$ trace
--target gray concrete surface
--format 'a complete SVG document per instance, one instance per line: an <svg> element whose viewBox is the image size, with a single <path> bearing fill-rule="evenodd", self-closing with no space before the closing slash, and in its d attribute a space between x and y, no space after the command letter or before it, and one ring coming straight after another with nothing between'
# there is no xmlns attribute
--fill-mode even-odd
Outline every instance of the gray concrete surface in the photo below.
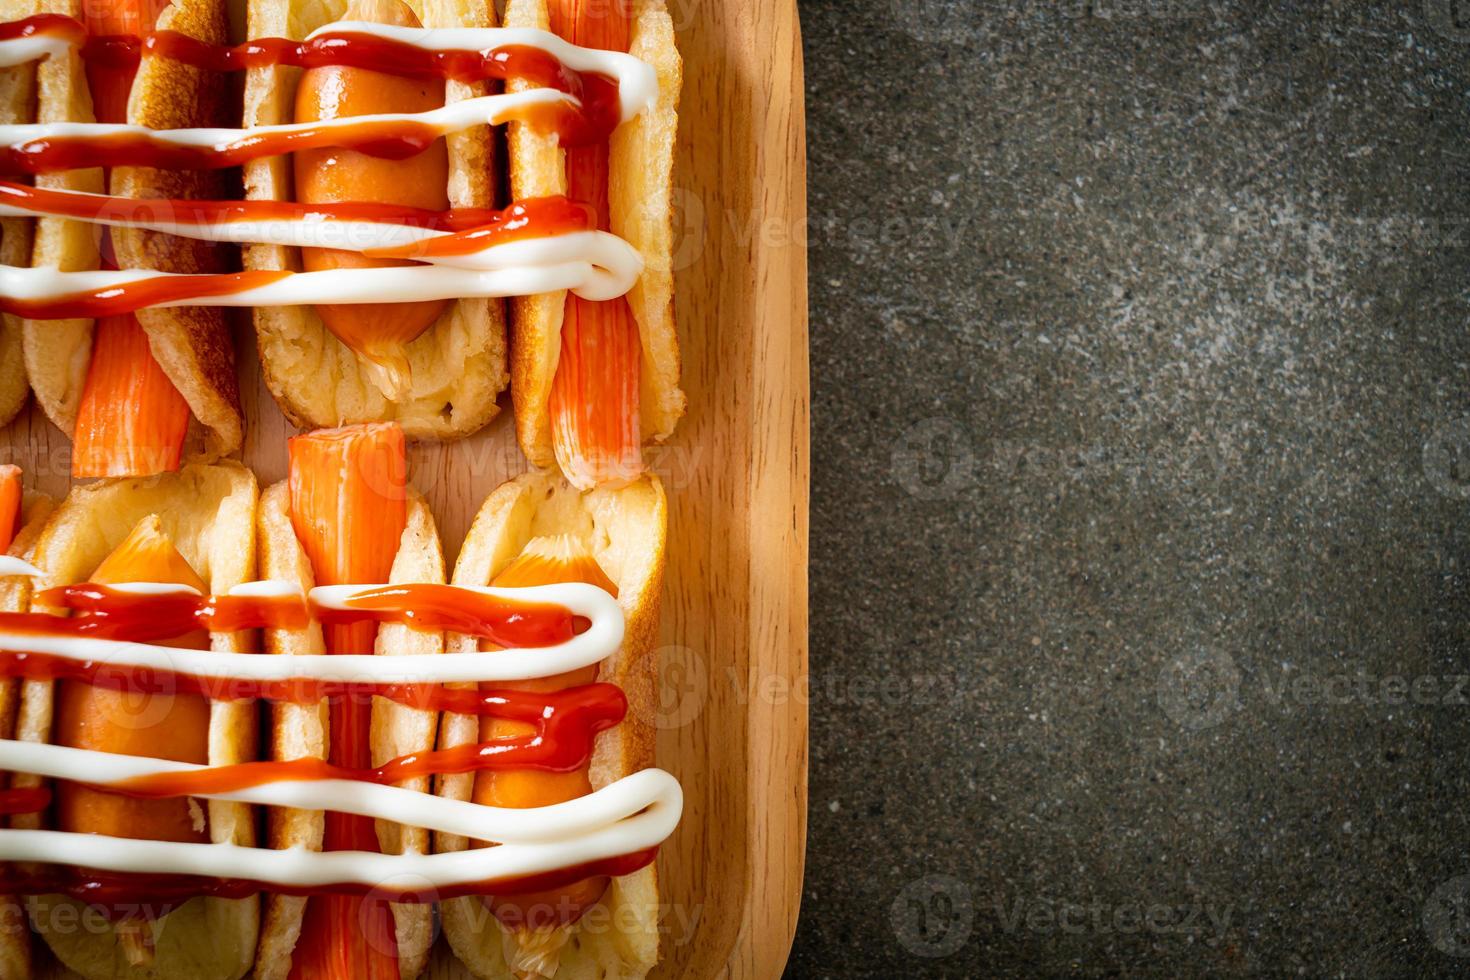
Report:
<svg viewBox="0 0 1470 980"><path fill-rule="evenodd" d="M1470 972L1470 396L1470 3L1013 0L1009 3L803 0L810 150L813 430L811 834L803 910L790 977L1145 975L1457 976Z"/></svg>

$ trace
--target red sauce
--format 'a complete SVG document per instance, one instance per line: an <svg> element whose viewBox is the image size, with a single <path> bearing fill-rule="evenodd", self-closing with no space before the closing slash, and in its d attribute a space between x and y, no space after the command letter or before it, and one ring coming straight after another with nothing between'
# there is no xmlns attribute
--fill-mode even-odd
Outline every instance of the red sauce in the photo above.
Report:
<svg viewBox="0 0 1470 980"><path fill-rule="evenodd" d="M175 276L149 276L118 285L75 293L51 300L26 300L0 295L0 311L32 319L97 318L124 314L148 307L238 293L268 285L291 274L285 271L261 271Z"/></svg>
<svg viewBox="0 0 1470 980"><path fill-rule="evenodd" d="M659 848L652 848L540 874L467 883L441 889L414 890L386 885L371 886L348 882L314 886L295 886L259 880L213 878L180 874L109 873L67 866L37 866L8 863L0 867L0 894L65 894L85 902L106 907L139 902L142 895L150 902L175 903L199 896L242 898L264 891L282 894L312 896L334 894L368 895L391 902L426 903L473 895L534 893L563 886L593 876L624 876L653 863Z"/></svg>
<svg viewBox="0 0 1470 980"><path fill-rule="evenodd" d="M308 704L331 700L383 698L416 709L479 715L497 713L506 698L518 692L451 689L432 683L391 683L326 681L306 679L286 681L201 677L183 672L155 671L120 666L105 661L81 661L46 654L0 651L0 677L19 677L42 680L73 680L139 694L198 694L213 700L264 700ZM532 722L544 708L545 700L533 701L533 715L525 719Z"/></svg>
<svg viewBox="0 0 1470 980"><path fill-rule="evenodd" d="M391 204L350 202L306 204L291 201L237 200L140 199L89 194L40 187L0 180L0 203L50 215L88 221L123 221L164 219L182 225L218 226L236 222L331 220L397 225L478 236L473 245L462 248L464 253L491 245L588 229L596 222L589 208L558 195L517 201L502 210L466 208L433 211ZM438 238L432 254L454 254L445 245L452 238ZM393 252L411 258L412 245ZM377 250L387 256L389 249Z"/></svg>
<svg viewBox="0 0 1470 980"><path fill-rule="evenodd" d="M478 696L474 713L526 721L537 726L534 733L399 757L371 770L353 769L310 758L282 761L263 761L216 767L193 772L150 775L101 788L138 798L162 798L227 793L272 782L341 779L389 785L420 777L495 769L532 769L555 772L575 771L590 762L596 735L620 722L627 712L627 699L616 685L597 683L544 695L517 691L494 692L488 697L477 692L454 692ZM43 788L0 790L0 814L36 812L50 805L50 792Z"/></svg>
<svg viewBox="0 0 1470 980"><path fill-rule="evenodd" d="M589 229L596 223L589 209L558 195L513 203L504 210L463 209L435 212L397 206L361 203L322 204L264 201L143 200L78 194L0 181L0 200L48 214L84 219L132 219L140 215L166 215L183 224L200 224L239 221L281 221L317 217L379 222L442 229L451 234L399 247L368 250L365 255L388 258L426 258L461 255L495 245ZM38 301L0 295L0 311L32 319L93 318L124 314L165 303L227 295L271 284L292 273L284 271L257 271L172 277L143 274L139 279L120 285Z"/></svg>
<svg viewBox="0 0 1470 980"><path fill-rule="evenodd" d="M365 621L401 623L423 631L447 631L476 636L507 648L545 647L564 642L587 629L588 622L559 606L508 600L447 585L417 584L358 591L348 602L349 611L315 607L314 615L326 625Z"/></svg>
<svg viewBox="0 0 1470 980"><path fill-rule="evenodd" d="M42 811L50 805L52 795L49 789L44 787L34 788L11 788L0 790L0 814L8 815Z"/></svg>
<svg viewBox="0 0 1470 980"><path fill-rule="evenodd" d="M614 684L591 684L550 695L533 695L512 691L501 692L516 706L510 713L522 718L533 713L537 731L529 735L468 744L396 758L372 770L351 769L316 759L256 762L217 767L193 773L165 774L142 777L106 788L129 795L150 798L189 796L229 792L270 782L327 779L345 779L388 785L419 777L493 769L527 768L556 772L574 771L590 762L595 735L619 723L626 713L627 699ZM504 717L503 704L485 713Z"/></svg>
<svg viewBox="0 0 1470 980"><path fill-rule="evenodd" d="M564 147L602 143L621 120L618 84L607 76L572 71L538 48L513 45L483 50L425 51L408 44L351 32L326 34L306 43L277 38L258 39L233 47L215 46L175 32L157 31L140 38L124 36L90 37L81 50L87 63L120 69L136 64L141 52L181 61L214 72L280 65L308 68L334 65L363 68L401 76L472 81L516 77L575 96L581 105L532 106L517 110L514 117L541 131L557 133ZM263 139L247 135L220 149L184 149L167 147L144 135L124 134L99 139L60 136L7 148L0 158L0 171L33 174L96 166L136 165L172 169L215 169L236 166L250 159L324 146L342 146L395 160L418 154L441 133L412 123L382 127L362 123L325 137L316 132ZM75 41L87 35L82 25L66 16L43 14L0 25L0 40L45 33Z"/></svg>
<svg viewBox="0 0 1470 980"><path fill-rule="evenodd" d="M76 618L39 613L0 612L0 629L68 636L89 636L147 642L174 638L201 628L217 633L256 628L301 629L312 617L329 626L357 622L393 623L428 632L450 631L484 638L502 647L537 648L564 643L587 629L587 620L558 605L505 599L448 585L411 584L362 589L348 600L349 609L327 608L298 596L203 596L186 592L147 594L129 592L90 582L44 590L34 600L39 604L87 614Z"/></svg>
<svg viewBox="0 0 1470 980"><path fill-rule="evenodd" d="M597 734L620 723L627 711L627 698L617 685L594 683L552 692L452 689L434 684L349 683L308 680L285 682L205 678L184 672L160 672L33 653L0 651L0 677L77 681L139 694L196 694L218 700L265 699L306 703L383 698L419 709L502 718L534 726L532 732L400 757L372 769L348 768L317 759L254 762L184 773L141 777L106 789L135 797L162 798L220 793L282 780L350 779L390 786L415 777L513 768L572 773L589 765ZM449 630L484 637L502 646L536 647L566 641L586 623L560 606L509 601L444 585L416 584L367 590L351 599L351 610L325 610L297 596L202 596L184 592L144 595L86 583L42 591L36 602L79 613L71 618L42 613L0 613L0 630L146 641L167 639L203 628L222 633L255 628L303 628L312 616L327 623L392 622L423 630ZM0 866L0 893L28 894L58 892L98 905L111 906L143 896L162 904L200 895L239 897L263 890L297 895L368 894L394 901L434 901L462 895L534 893L596 876L628 874L653 861L655 849L525 878L480 882L421 897L346 883L297 890L271 882L215 879L184 875L105 874L88 868ZM0 790L0 814L37 812L50 805L50 791L41 788Z"/></svg>

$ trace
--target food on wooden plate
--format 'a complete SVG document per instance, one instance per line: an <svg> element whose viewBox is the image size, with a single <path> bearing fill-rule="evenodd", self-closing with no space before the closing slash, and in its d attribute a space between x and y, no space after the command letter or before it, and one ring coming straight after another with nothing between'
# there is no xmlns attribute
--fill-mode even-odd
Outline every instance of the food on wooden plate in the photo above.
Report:
<svg viewBox="0 0 1470 980"><path fill-rule="evenodd" d="M254 576L255 479L241 466L189 464L172 474L76 487L54 512L30 550L38 590L80 584L154 583L149 589L191 595L222 593ZM254 894L234 899L203 897L178 902L137 890L117 902L99 901L104 918L93 930L75 927L88 913L74 898L48 891L28 894L30 922L65 966L90 979L128 975L237 978L253 963L259 906ZM147 684L147 677L121 685L105 671L92 682L36 676L24 682L13 738L105 753L214 765L234 764L255 758L254 706L246 702L216 701ZM70 835L254 845L256 829L247 805L194 798L138 799L61 779L51 786L52 808L41 805L11 817L11 826L26 829L45 826ZM168 636L153 637L146 622L110 626L106 618L82 609L75 614L76 628L97 630L114 639L143 638L183 648L243 652L249 649L247 633L187 628ZM10 791L42 789L38 776L16 771ZM29 597L32 610L60 612L42 592Z"/></svg>
<svg viewBox="0 0 1470 980"><path fill-rule="evenodd" d="M579 798L653 764L657 665L655 652L666 533L666 503L660 482L648 475L623 488L581 492L549 473L529 473L502 485L486 499L467 537L455 567L453 583L460 586L526 587L575 582L595 587L618 599L626 618L626 631L618 649L599 663L526 681L512 688L541 695L580 689L592 683L617 685L631 707L622 721L599 735L589 757L557 769L512 768L442 776L437 792L452 799L513 808L548 806ZM658 959L657 882L652 864L622 876L588 875L528 894L463 897L444 902L441 911L445 933L457 955L477 977L643 977ZM440 749L529 735L532 726L520 721L448 713L441 722ZM496 647L481 638L451 633L447 647L453 656ZM484 844L459 835L437 834L437 849L452 852ZM581 928L589 909L603 905L596 929Z"/></svg>
<svg viewBox="0 0 1470 980"><path fill-rule="evenodd" d="M0 802L12 825L0 831L0 894L26 895L31 922L64 964L85 976L224 977L415 977L424 967L433 935L431 903L445 901L457 948L472 968L503 976L505 954L541 975L559 962L566 975L642 976L657 957L655 854L678 823L683 797L675 779L652 767L653 643L663 548L665 501L655 480L583 494L542 473L512 481L489 498L459 564L462 581L448 586L428 508L406 483L403 430L388 422L297 436L287 478L256 500L254 480L239 466L193 464L162 478L112 481L73 491L27 550L36 564L0 565L40 578L28 613L0 612L0 675L26 678L14 738L0 738L0 769L13 774ZM248 743L254 698L272 700L269 761L251 761ZM24 972L24 936L0 930L1 966ZM110 925L92 931L61 927L87 913L78 900L107 911ZM268 807L269 847L252 846L249 806ZM253 531L264 581L243 581L254 551ZM254 629L264 629L264 653L246 653ZM613 929L583 927L598 906ZM456 734L434 745L441 713ZM429 832L445 846L431 854Z"/></svg>
<svg viewBox="0 0 1470 980"><path fill-rule="evenodd" d="M24 326L24 354L32 389L49 418L72 437L74 476L141 476L178 469L192 417L204 434L200 456L207 460L234 452L242 442L242 426L229 327L221 310L204 307L181 307L51 320L29 319ZM225 77L169 59L146 56L135 64L110 65L72 50L59 51L36 64L38 123L95 122L166 128L222 125L231 115ZM216 246L143 228L123 227L101 230L57 216L42 216L36 223L34 246L27 264L64 270L151 269L184 273L225 272L230 258ZM82 19L95 35L138 35L156 27L216 44L227 40L226 8L223 0L180 0L163 6L151 0L116 0L85 4L72 0L42 0L41 11ZM134 166L70 168L36 177L41 188L113 193L128 198L218 198L226 187L218 174Z"/></svg>
<svg viewBox="0 0 1470 980"><path fill-rule="evenodd" d="M47 495L23 491L23 472L17 465L0 465L0 612L20 612L28 609L31 593L31 578L27 567L33 546L54 506L54 502ZM31 976L30 939L23 907L17 896L0 894L0 976ZM14 677L0 678L0 738L11 738L14 734L19 703L20 681Z"/></svg>
<svg viewBox="0 0 1470 980"><path fill-rule="evenodd" d="M135 92L158 64L220 77L225 70L247 70L243 129L130 129L113 125L0 125L0 171L41 175L39 187L0 183L0 216L40 216L46 227L75 232L77 219L110 227L116 236L169 236L246 245L245 272L139 275L134 271L78 272L88 262L57 260L38 243L36 269L0 266L0 311L53 321L48 336L69 337L79 328L65 318L107 318L177 307L253 306L264 376L287 415L300 426L397 419L412 438L466 435L489 420L506 378L500 298L554 292L601 303L621 296L639 280L646 251L598 227L598 209L551 192L494 212L492 126L516 120L554 146L604 145L616 129L645 134L644 116L672 126L671 96L655 67L623 52L574 46L545 31L497 31L490 7L477 1L413 6L397 0L355 0L352 6L256 0L249 6L250 44L231 49L170 32L99 39L65 16L36 15L0 29L0 65L41 57L41 76L63 63L80 89L82 56L89 71L113 71L141 47L146 51ZM132 200L76 192L105 165L121 174L213 171L244 164L247 201L230 202L141 197L146 188L128 185ZM132 371L77 386L80 400L95 388L106 407ZM171 442L174 431L157 412L141 416L157 440ZM486 81L516 77L517 91L485 96ZM652 377L667 374L670 332ZM110 26L141 30L142 16Z"/></svg>
<svg viewBox="0 0 1470 980"><path fill-rule="evenodd" d="M514 122L508 126L511 190L517 199L562 194L593 207L598 226L631 242L643 259L643 272L627 296L600 301L560 291L512 299L512 388L519 442L526 456L538 467L557 465L578 488L627 483L644 471L643 444L668 438L684 409L672 299L672 165L682 67L664 0L550 0L507 0L506 26L549 30L580 46L628 52L656 69L658 93L654 106L604 139L569 148L530 125ZM506 90L520 92L535 83L512 76Z"/></svg>
<svg viewBox="0 0 1470 980"><path fill-rule="evenodd" d="M22 348L23 328L21 318L8 314L0 314L0 425L6 424L16 416L25 403L29 390ZM33 61L0 68L0 125L30 123L35 121L35 93L37 66ZM22 266L30 263L34 222L26 217L0 217L0 264ZM3 0L0 4L0 21L16 21L34 9L31 0Z"/></svg>
<svg viewBox="0 0 1470 980"><path fill-rule="evenodd" d="M497 413L496 399L507 383L504 313L498 298L472 297L400 303L300 305L258 308L254 316L266 380L285 413L300 427L397 418L411 436L443 438L473 433ZM493 145L490 127L478 126L435 139L410 158L388 159L330 146L252 162L246 169L246 191L250 198L314 203L353 201L406 206L433 213L452 207L488 209L497 199ZM256 126L387 113L420 113L486 93L486 83L398 76L356 67L326 66L297 74L275 66L251 70L246 82L245 126ZM250 0L249 29L253 37L327 28L336 20L436 29L494 27L494 7L483 0L409 6L401 0L353 0L345 6L290 0ZM369 259L352 250L258 245L247 250L247 263L253 270L362 268L412 265L404 259Z"/></svg>

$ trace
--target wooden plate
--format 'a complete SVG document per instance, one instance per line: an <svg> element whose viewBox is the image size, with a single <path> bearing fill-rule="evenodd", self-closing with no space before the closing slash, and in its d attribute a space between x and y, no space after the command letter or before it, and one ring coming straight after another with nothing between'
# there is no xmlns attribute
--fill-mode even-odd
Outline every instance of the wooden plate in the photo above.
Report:
<svg viewBox="0 0 1470 980"><path fill-rule="evenodd" d="M807 634L808 382L804 109L799 29L793 0L670 0L685 66L677 188L677 309L689 411L671 443L653 455L671 501L670 549L664 609L659 764L679 777L685 793L684 821L659 858L664 934L659 978L777 978L787 958L801 897L807 798ZM480 501L497 483L523 469L505 398L503 414L483 432L460 443L414 447L410 473L433 507L450 562ZM239 350L247 429L244 457L265 486L285 476L284 439L293 433L260 380L249 330L241 324ZM33 404L0 437L0 460L22 464L35 487L61 497L68 487L69 442ZM441 940L428 975L439 980L467 975Z"/></svg>

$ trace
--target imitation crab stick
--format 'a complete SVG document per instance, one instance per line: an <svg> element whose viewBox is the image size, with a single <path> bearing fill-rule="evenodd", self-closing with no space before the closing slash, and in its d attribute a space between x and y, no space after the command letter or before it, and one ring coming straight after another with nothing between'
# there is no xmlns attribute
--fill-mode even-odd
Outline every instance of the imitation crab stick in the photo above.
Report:
<svg viewBox="0 0 1470 980"><path fill-rule="evenodd" d="M554 450L559 465L569 481L582 490L598 485L624 485L643 472L639 410L641 348L638 327L625 298L593 303L569 293L564 313L560 352L549 403ZM630 43L627 4L618 0L554 0L549 6L551 30L576 45L626 52ZM599 230L609 230L609 147L605 143L566 150L568 197L590 205L596 212Z"/></svg>
<svg viewBox="0 0 1470 980"><path fill-rule="evenodd" d="M144 329L132 315L100 318L95 327L92 353L73 435L73 477L142 476L175 470L179 466L190 417L189 406L151 354ZM92 35L141 35L152 27L163 4L150 0L108 0L83 4L88 30ZM87 75L97 122L126 123L128 100L137 68L109 66L94 58L87 62ZM108 239L104 239L104 256L111 251Z"/></svg>
<svg viewBox="0 0 1470 980"><path fill-rule="evenodd" d="M7 550L13 541L20 525L23 497L21 468L12 464L0 465L0 552Z"/></svg>
<svg viewBox="0 0 1470 980"><path fill-rule="evenodd" d="M315 432L290 439L288 484L292 525L319 585L387 582L407 520L405 437L397 423L377 423ZM399 975L393 917L386 901L331 894L311 899L292 961L292 977L337 980L397 980ZM331 704L329 763L364 769L372 768L370 745L371 704L348 699ZM379 850L372 819L329 811L326 816L324 850ZM369 622L329 626L324 636L328 653L371 653L377 628Z"/></svg>
<svg viewBox="0 0 1470 980"><path fill-rule="evenodd" d="M146 694L70 681L61 683L57 699L53 740L57 745L200 764L208 762L210 703L198 695ZM129 838L208 843L204 806L190 798L140 799L62 781L56 787L56 820L59 830ZM163 531L156 514L143 519L90 576L95 583L150 582L185 584L208 595L207 586ZM117 928L129 960L138 966L151 960L151 934L142 921L124 919ZM203 630L165 641L164 645L189 649L208 649L210 636Z"/></svg>
<svg viewBox="0 0 1470 980"><path fill-rule="evenodd" d="M82 7L88 34L92 36L120 35L138 37L151 30L167 0L88 0ZM129 97L137 67L107 64L103 59L87 59L86 72L96 122L125 122Z"/></svg>
<svg viewBox="0 0 1470 980"><path fill-rule="evenodd" d="M367 202L399 204L431 210L447 209L448 154L442 137L409 159L389 160L338 148L297 152L294 157L296 199L302 203ZM392 304L318 305L316 309L327 328L372 367L375 381L388 397L398 399L408 396L410 377L406 346L433 324L448 302L443 300ZM324 67L305 71L297 89L295 121L302 122L378 113L416 113L442 107L445 99L443 81L412 79L352 67ZM409 27L422 26L412 10L400 0L352 0L343 19ZM367 258L355 251L303 247L302 262L307 271L413 265L408 261Z"/></svg>
<svg viewBox="0 0 1470 980"><path fill-rule="evenodd" d="M190 418L189 406L150 352L148 335L133 315L99 318L94 331L92 357L79 407L73 438L72 476L81 477L143 476L172 471L179 467Z"/></svg>
<svg viewBox="0 0 1470 980"><path fill-rule="evenodd" d="M593 877L554 890L488 899L490 908L506 929L506 960L519 978L554 975L560 951L569 934L565 927L576 921L601 898L610 881L605 877ZM618 589L583 543L569 535L533 538L514 561L495 577L491 585L506 588L572 583L596 585L615 597ZM497 807L522 808L545 806L582 797L592 792L587 767L564 773L513 769L482 771L475 777L473 802ZM534 681L485 686L545 693L595 682L598 668L594 666ZM517 721L488 717L481 721L480 741L533 735L535 726Z"/></svg>

